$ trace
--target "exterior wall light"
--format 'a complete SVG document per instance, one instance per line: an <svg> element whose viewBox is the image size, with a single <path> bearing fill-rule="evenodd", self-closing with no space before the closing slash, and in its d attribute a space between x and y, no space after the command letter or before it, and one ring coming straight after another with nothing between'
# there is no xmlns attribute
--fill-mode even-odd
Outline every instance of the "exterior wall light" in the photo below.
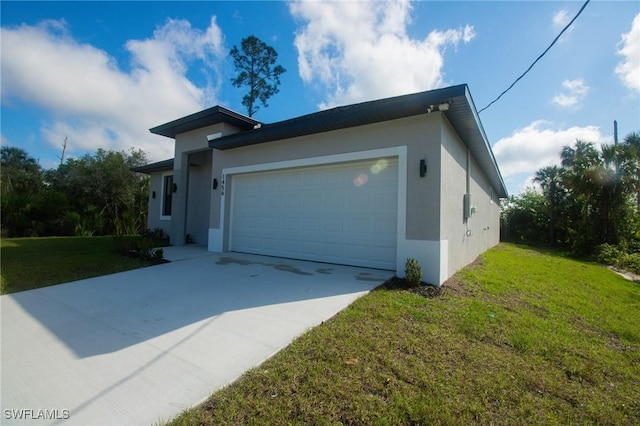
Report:
<svg viewBox="0 0 640 426"><path fill-rule="evenodd" d="M421 178L426 176L427 168L426 161L425 159L421 159L420 162L419 170L420 176Z"/></svg>
<svg viewBox="0 0 640 426"><path fill-rule="evenodd" d="M173 183L173 187L172 190L173 188L173 193L176 193L177 191L177 184L175 183Z"/></svg>
<svg viewBox="0 0 640 426"><path fill-rule="evenodd" d="M437 111L444 112L449 110L450 105L447 101L439 104L432 104L427 107L427 113L435 112Z"/></svg>

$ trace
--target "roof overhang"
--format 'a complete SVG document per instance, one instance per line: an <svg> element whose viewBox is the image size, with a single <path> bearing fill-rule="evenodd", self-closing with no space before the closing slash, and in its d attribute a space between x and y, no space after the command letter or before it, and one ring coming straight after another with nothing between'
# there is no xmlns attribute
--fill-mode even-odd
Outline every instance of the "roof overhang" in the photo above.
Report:
<svg viewBox="0 0 640 426"><path fill-rule="evenodd" d="M484 130L474 103L467 85L465 83L464 88L464 94L457 100L450 104L450 109L445 114L456 131L467 146L481 168L486 174L493 188L497 190L499 198L508 198L508 192L489 142Z"/></svg>
<svg viewBox="0 0 640 426"><path fill-rule="evenodd" d="M211 148L225 150L330 131L370 124L428 113L438 110L438 105L448 104L448 109L442 111L488 177L492 185L497 190L499 198L505 198L509 195L475 107L467 85L463 84L439 89L334 108L271 124L253 125L245 131L229 135L209 142Z"/></svg>
<svg viewBox="0 0 640 426"><path fill-rule="evenodd" d="M132 171L142 173L149 174L162 171L168 170L172 170L174 165L174 159L164 160L159 162L147 164L147 165L136 167L131 169Z"/></svg>
<svg viewBox="0 0 640 426"><path fill-rule="evenodd" d="M256 126L259 122L251 118L220 106L214 106L214 107L192 114L170 122L151 128L149 132L175 139L176 135L182 133L221 123L227 123L243 130L249 130Z"/></svg>

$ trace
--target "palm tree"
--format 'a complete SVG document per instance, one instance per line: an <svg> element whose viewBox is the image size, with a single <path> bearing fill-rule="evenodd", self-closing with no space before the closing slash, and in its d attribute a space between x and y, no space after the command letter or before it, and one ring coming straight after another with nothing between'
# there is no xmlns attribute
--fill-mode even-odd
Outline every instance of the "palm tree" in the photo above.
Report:
<svg viewBox="0 0 640 426"><path fill-rule="evenodd" d="M603 145L599 150L591 143L577 141L573 147L564 147L561 153L561 158L565 173L567 186L572 194L572 200L576 203L583 203L580 217L576 218L580 225L581 233L591 241L586 245L605 243L617 244L620 240L625 238L626 230L622 231L628 223L629 216L628 207L629 196L635 192L638 187L637 178L638 174L637 159L629 145L623 144Z"/></svg>
<svg viewBox="0 0 640 426"><path fill-rule="evenodd" d="M616 220L618 217L616 214L620 207L620 203L624 203L622 177L624 169L623 164L624 158L624 152L616 145L602 145L601 150L601 155L602 161L594 172L599 185L599 194L598 198L604 241L609 243L616 242Z"/></svg>
<svg viewBox="0 0 640 426"><path fill-rule="evenodd" d="M623 141L623 145L628 149L630 153L635 159L636 171L635 178L636 184L635 188L636 194L636 210L640 211L640 132L633 132L628 134Z"/></svg>
<svg viewBox="0 0 640 426"><path fill-rule="evenodd" d="M7 146L3 146L0 150L0 180L3 193L7 191L17 191L21 192L25 191L34 192L40 188L41 182L41 167L35 159L29 156L27 152L22 148Z"/></svg>
<svg viewBox="0 0 640 426"><path fill-rule="evenodd" d="M0 221L4 231L11 236L31 236L35 227L33 223L36 200L42 188L42 173L41 168L37 161L33 158L22 148L3 146L0 150Z"/></svg>
<svg viewBox="0 0 640 426"><path fill-rule="evenodd" d="M576 215L573 219L575 224L576 236L581 240L580 245L588 251L590 247L604 242L616 244L623 238L622 231L628 221L627 202L631 187L635 191L635 183L636 169L636 163L629 149L621 145L604 145L598 150L593 143L578 141L571 147L567 146L562 149L561 156L566 185L572 196L571 201L575 208Z"/></svg>
<svg viewBox="0 0 640 426"><path fill-rule="evenodd" d="M569 146L564 146L560 154L562 166L566 168L583 167L586 165L597 162L598 154L593 143L580 140L577 140L573 147Z"/></svg>
<svg viewBox="0 0 640 426"><path fill-rule="evenodd" d="M549 207L549 240L551 245L556 245L556 236L555 232L556 224L556 209L564 193L564 188L562 184L563 176L563 169L557 166L549 166L540 169L535 173L533 181L540 184Z"/></svg>

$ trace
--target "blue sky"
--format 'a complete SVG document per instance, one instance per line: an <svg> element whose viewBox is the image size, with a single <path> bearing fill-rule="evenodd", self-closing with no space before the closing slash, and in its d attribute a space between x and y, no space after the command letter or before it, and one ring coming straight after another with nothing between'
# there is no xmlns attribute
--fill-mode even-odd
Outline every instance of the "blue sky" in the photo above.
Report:
<svg viewBox="0 0 640 426"><path fill-rule="evenodd" d="M24 148L46 168L57 166L64 137L68 138L67 156L79 156L98 148L124 150L134 147L143 149L153 161L172 157L172 140L148 133L149 128L217 104L243 113L242 90L231 86L234 69L227 52L247 35L255 35L278 50L280 64L287 68L278 93L254 117L263 122L275 122L330 107L466 83L479 110L488 104L531 64L582 6L582 2L461 1L289 2L271 1L123 2L29 2L1 1L1 144ZM558 162L558 152L578 138L600 144L613 142L613 119L618 121L620 137L640 129L640 3L633 1L592 1L564 36L512 90L479 115L511 194L522 191L538 168Z"/></svg>

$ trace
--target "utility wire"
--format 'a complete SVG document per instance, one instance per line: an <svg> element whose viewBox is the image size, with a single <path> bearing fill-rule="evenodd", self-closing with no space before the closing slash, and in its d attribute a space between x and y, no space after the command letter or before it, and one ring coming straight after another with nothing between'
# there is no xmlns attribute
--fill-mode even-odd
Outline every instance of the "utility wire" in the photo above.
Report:
<svg viewBox="0 0 640 426"><path fill-rule="evenodd" d="M522 74L505 90L495 99L486 106L479 111L478 113L482 112L488 108L496 102L505 94L512 88L514 87L516 83L524 77L535 65L554 45L563 34L573 23L583 11L586 7L590 0L586 0L585 2L578 12L574 17L562 30L541 55L530 65L526 71Z"/></svg>

